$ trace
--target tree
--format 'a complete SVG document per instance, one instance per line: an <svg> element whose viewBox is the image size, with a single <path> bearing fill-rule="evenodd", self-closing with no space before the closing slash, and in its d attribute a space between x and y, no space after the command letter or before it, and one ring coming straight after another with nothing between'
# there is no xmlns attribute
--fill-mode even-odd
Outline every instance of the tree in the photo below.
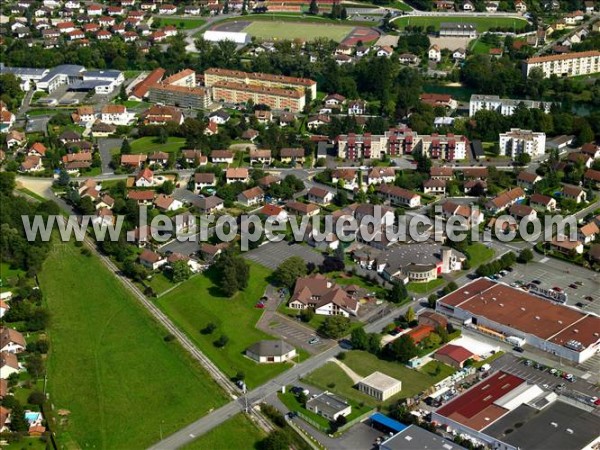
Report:
<svg viewBox="0 0 600 450"><path fill-rule="evenodd" d="M302 310L299 315L302 322L307 323L311 321L314 317L315 313L313 308L307 308L303 310Z"/></svg>
<svg viewBox="0 0 600 450"><path fill-rule="evenodd" d="M408 323L412 322L416 319L416 315L412 306L410 306L407 310L406 315L405 313L405 318Z"/></svg>
<svg viewBox="0 0 600 450"><path fill-rule="evenodd" d="M320 334L328 338L337 339L345 335L348 331L350 327L350 320L343 316L328 316L325 320L321 325L318 330Z"/></svg>
<svg viewBox="0 0 600 450"><path fill-rule="evenodd" d="M25 413L22 405L17 401L12 405L10 429L15 432L26 432L29 428L29 424L25 417Z"/></svg>
<svg viewBox="0 0 600 450"><path fill-rule="evenodd" d="M345 7L342 7L340 14L340 19L342 20L346 20L348 17L347 11Z"/></svg>
<svg viewBox="0 0 600 450"><path fill-rule="evenodd" d="M521 263L526 264L531 261L532 261L534 257L533 253L530 249L526 248L521 251L518 258L518 262Z"/></svg>
<svg viewBox="0 0 600 450"><path fill-rule="evenodd" d="M175 261L172 265L172 280L174 283L178 283L182 282L186 280L190 277L192 273L191 269L188 264L186 260Z"/></svg>
<svg viewBox="0 0 600 450"><path fill-rule="evenodd" d="M220 255L214 266L215 272L221 276L216 277L216 284L222 291L226 295L230 297L238 291L246 288L248 284L249 274L249 266L241 257L234 255L231 251L227 251Z"/></svg>
<svg viewBox="0 0 600 450"><path fill-rule="evenodd" d="M166 144L168 140L168 133L166 128L165 127L161 127L159 131L158 139L157 140L159 144Z"/></svg>
<svg viewBox="0 0 600 450"><path fill-rule="evenodd" d="M428 304L429 308L434 309L435 309L437 302L437 295L433 294L431 294L428 298Z"/></svg>
<svg viewBox="0 0 600 450"><path fill-rule="evenodd" d="M342 245L338 245L334 252L334 257L338 260L342 262L344 262L345 258L345 254L344 249Z"/></svg>
<svg viewBox="0 0 600 450"><path fill-rule="evenodd" d="M131 153L131 146L128 139L126 138L125 138L122 143L121 147L120 152L122 155L129 154Z"/></svg>
<svg viewBox="0 0 600 450"><path fill-rule="evenodd" d="M172 194L175 188L175 186L174 182L170 180L165 180L159 188L159 192L168 195Z"/></svg>
<svg viewBox="0 0 600 450"><path fill-rule="evenodd" d="M212 323L214 322L209 322L201 331L201 333L205 335L209 335L213 333L217 328L216 324Z"/></svg>
<svg viewBox="0 0 600 450"><path fill-rule="evenodd" d="M311 0L309 8L309 14L314 15L318 15L319 13L319 8L316 0Z"/></svg>
<svg viewBox="0 0 600 450"><path fill-rule="evenodd" d="M287 433L283 430L275 430L259 443L259 450L285 450L289 449L291 444L290 439Z"/></svg>
<svg viewBox="0 0 600 450"><path fill-rule="evenodd" d="M368 345L366 349L368 352L376 355L380 353L381 347L381 335L377 333L369 333L368 336Z"/></svg>
<svg viewBox="0 0 600 450"><path fill-rule="evenodd" d="M408 335L404 334L390 344L386 346L386 351L387 355L393 359L403 363L407 363L407 362L418 354L418 350L412 338Z"/></svg>
<svg viewBox="0 0 600 450"><path fill-rule="evenodd" d="M68 186L68 185L70 181L70 177L68 173L65 169L61 169L59 175L59 177L57 181L57 185L65 187Z"/></svg>
<svg viewBox="0 0 600 450"><path fill-rule="evenodd" d="M352 329L350 341L352 345L353 349L360 350L366 350L369 344L369 337L362 326L359 328Z"/></svg>
<svg viewBox="0 0 600 450"><path fill-rule="evenodd" d="M7 195L12 193L16 185L15 180L15 172L0 172L0 193Z"/></svg>
<svg viewBox="0 0 600 450"><path fill-rule="evenodd" d="M275 280L282 285L288 288L292 287L297 279L307 275L307 268L304 259L297 256L294 256L287 259L279 265L273 274Z"/></svg>
<svg viewBox="0 0 600 450"><path fill-rule="evenodd" d="M402 281L397 281L399 282L395 283L391 291L389 291L388 300L393 303L400 303L408 298L408 293L404 284Z"/></svg>
<svg viewBox="0 0 600 450"><path fill-rule="evenodd" d="M521 153L520 153L515 160L516 163L521 166L524 166L530 163L531 161L531 156L527 153L523 153L525 152Z"/></svg>
<svg viewBox="0 0 600 450"><path fill-rule="evenodd" d="M27 370L34 380L36 380L43 376L45 368L44 367L44 362L40 354L35 353L30 355L26 361L26 366Z"/></svg>
<svg viewBox="0 0 600 450"><path fill-rule="evenodd" d="M229 341L229 339L226 335L222 335L213 343L215 347L220 348L222 348L226 346Z"/></svg>
<svg viewBox="0 0 600 450"><path fill-rule="evenodd" d="M423 341L423 346L427 348L433 348L439 346L442 342L442 340L440 336L436 333L430 333Z"/></svg>
<svg viewBox="0 0 600 450"><path fill-rule="evenodd" d="M126 91L125 84L123 83L120 88L120 91L119 96L120 100L124 102L127 101L128 97Z"/></svg>

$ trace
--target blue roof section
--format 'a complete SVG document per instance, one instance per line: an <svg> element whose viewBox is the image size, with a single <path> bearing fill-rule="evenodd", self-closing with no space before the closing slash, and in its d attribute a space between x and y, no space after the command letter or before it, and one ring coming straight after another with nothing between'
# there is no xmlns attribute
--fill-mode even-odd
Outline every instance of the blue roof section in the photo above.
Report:
<svg viewBox="0 0 600 450"><path fill-rule="evenodd" d="M375 413L370 417L371 421L385 426L396 432L400 432L407 428L407 426L393 419L392 419L385 415L380 413Z"/></svg>

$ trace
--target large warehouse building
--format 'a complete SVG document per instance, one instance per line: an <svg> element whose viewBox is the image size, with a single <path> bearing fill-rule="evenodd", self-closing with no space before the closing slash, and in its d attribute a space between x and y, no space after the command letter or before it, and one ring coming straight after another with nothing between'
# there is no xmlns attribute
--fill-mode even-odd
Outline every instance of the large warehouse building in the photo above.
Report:
<svg viewBox="0 0 600 450"><path fill-rule="evenodd" d="M522 338L529 345L577 363L582 363L597 353L600 346L600 317L543 299L519 289L481 277L438 300L436 311L461 320L465 325L474 327L482 332L503 339L510 337Z"/></svg>

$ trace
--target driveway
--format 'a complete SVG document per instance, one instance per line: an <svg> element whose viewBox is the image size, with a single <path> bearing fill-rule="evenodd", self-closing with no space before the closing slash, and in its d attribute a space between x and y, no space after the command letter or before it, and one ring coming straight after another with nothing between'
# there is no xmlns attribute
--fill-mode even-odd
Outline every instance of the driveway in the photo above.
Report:
<svg viewBox="0 0 600 450"><path fill-rule="evenodd" d="M323 262L324 258L321 254L310 247L294 243L289 243L285 241L279 242L270 242L248 252L243 255L243 257L274 270L285 260L293 256L298 256L308 263L309 262L319 265Z"/></svg>
<svg viewBox="0 0 600 450"><path fill-rule="evenodd" d="M123 140L120 138L98 138L98 146L100 154L102 165L102 174L109 174L114 172L110 165L112 159L112 155L111 150L115 148L120 148L122 144Z"/></svg>

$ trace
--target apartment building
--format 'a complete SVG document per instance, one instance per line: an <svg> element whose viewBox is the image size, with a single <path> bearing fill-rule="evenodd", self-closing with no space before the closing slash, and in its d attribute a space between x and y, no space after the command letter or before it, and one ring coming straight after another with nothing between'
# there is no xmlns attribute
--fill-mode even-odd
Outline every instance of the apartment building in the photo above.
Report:
<svg viewBox="0 0 600 450"><path fill-rule="evenodd" d="M504 116L509 116L513 115L516 108L522 103L527 109L540 109L547 113L550 111L552 103L528 100L514 99L502 99L496 95L480 95L476 94L471 96L469 107L470 116L475 115L478 111L483 110L494 111L498 112Z"/></svg>
<svg viewBox="0 0 600 450"><path fill-rule="evenodd" d="M563 77L586 75L600 72L600 51L596 50L588 51L544 56L530 58L523 63L524 76L528 76L534 68L540 68L545 78L555 75Z"/></svg>
<svg viewBox="0 0 600 450"><path fill-rule="evenodd" d="M412 153L416 150L421 150L433 159L459 160L466 158L467 140L464 136L451 134L445 135L419 135L406 126L398 128L392 128L382 135L373 135L369 133L341 135L336 138L338 157L353 160L364 158L382 159L385 154L393 157Z"/></svg>
<svg viewBox="0 0 600 450"><path fill-rule="evenodd" d="M263 104L268 106L273 109L284 109L294 113L302 111L306 104L306 99L305 92L300 90L279 88L253 84L246 84L238 82L226 81L218 81L211 86L212 90L212 97L215 102L224 101L234 103L244 103L252 100L254 104Z"/></svg>
<svg viewBox="0 0 600 450"><path fill-rule="evenodd" d="M163 80L162 82L151 85L148 90L148 98L151 103L189 108L204 109L208 107L211 103L210 91L204 88L197 86L195 72L190 69L185 69Z"/></svg>
<svg viewBox="0 0 600 450"><path fill-rule="evenodd" d="M514 128L508 132L499 134L499 141L500 153L506 156L510 156L514 158L523 153L529 154L532 158L542 156L545 152L546 135L542 132L533 132L530 130L525 130Z"/></svg>
<svg viewBox="0 0 600 450"><path fill-rule="evenodd" d="M267 87L267 88L288 89L298 90L302 92L309 91L311 95L311 99L315 99L317 94L317 82L309 79L262 73L251 73L240 71L215 68L208 68L204 74L204 80L206 87L210 87L220 82L228 82Z"/></svg>

